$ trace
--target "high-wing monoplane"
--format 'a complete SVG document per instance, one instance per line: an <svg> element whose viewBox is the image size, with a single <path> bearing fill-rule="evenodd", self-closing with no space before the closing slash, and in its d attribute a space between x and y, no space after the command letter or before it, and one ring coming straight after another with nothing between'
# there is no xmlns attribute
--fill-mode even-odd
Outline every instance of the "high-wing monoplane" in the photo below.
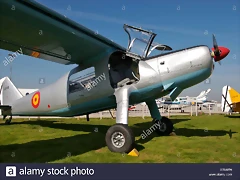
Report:
<svg viewBox="0 0 240 180"><path fill-rule="evenodd" d="M135 141L135 137L128 124L128 109L130 105L146 102L150 111L153 122L161 125L156 131L161 135L169 135L173 130L173 123L167 118L161 116L155 100L168 94L173 100L185 89L195 85L205 80L211 75L214 68L214 61L219 62L228 55L229 49L218 46L215 38L213 35L213 46L212 50L205 45L199 45L175 51L160 54L155 56L151 56L151 52L155 50L173 50L169 46L153 42L156 35L155 33L144 29L124 24L123 27L129 38L128 46L125 48L54 11L32 0L2 0L0 3L0 19L1 23L0 34L0 48L14 52L17 52L21 47L21 52L26 55L67 65L70 64L76 64L77 66L54 83L24 97L13 84L6 78L1 86L2 102L1 109L6 123L10 123L13 116L51 116L70 117L74 116L87 115L87 120L89 120L89 114L100 111L116 108L116 124L110 127L106 133L105 141L109 149L114 152L128 152L132 150ZM14 10L10 10L14 6Z"/></svg>

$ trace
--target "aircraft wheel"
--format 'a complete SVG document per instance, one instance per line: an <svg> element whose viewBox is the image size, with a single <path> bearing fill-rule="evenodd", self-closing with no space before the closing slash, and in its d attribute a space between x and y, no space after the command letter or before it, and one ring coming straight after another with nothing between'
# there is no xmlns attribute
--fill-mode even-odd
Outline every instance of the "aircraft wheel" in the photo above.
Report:
<svg viewBox="0 0 240 180"><path fill-rule="evenodd" d="M135 139L134 135L132 131L128 126L129 125L119 124L115 124L109 128L106 134L105 140L108 147L110 151L114 152L123 153L129 153L133 148L133 146Z"/></svg>
<svg viewBox="0 0 240 180"><path fill-rule="evenodd" d="M160 120L153 120L153 123L158 123L160 124L160 128L156 130L157 134L163 136L170 135L168 134L172 133L174 128L173 129L173 124L170 119L166 118L167 117L162 117L162 119Z"/></svg>
<svg viewBox="0 0 240 180"><path fill-rule="evenodd" d="M5 123L5 124L9 125L11 122L12 118L10 118L6 120Z"/></svg>

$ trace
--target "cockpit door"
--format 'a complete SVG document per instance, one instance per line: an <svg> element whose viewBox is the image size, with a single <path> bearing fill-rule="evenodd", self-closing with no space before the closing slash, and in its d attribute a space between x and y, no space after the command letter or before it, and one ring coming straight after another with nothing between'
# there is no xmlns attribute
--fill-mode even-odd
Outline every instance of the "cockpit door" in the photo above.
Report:
<svg viewBox="0 0 240 180"><path fill-rule="evenodd" d="M127 33L129 37L129 41L128 45L127 52L135 54L139 56L141 57L139 58L146 58L147 56L153 41L156 35L155 33L145 30L124 24L124 29Z"/></svg>

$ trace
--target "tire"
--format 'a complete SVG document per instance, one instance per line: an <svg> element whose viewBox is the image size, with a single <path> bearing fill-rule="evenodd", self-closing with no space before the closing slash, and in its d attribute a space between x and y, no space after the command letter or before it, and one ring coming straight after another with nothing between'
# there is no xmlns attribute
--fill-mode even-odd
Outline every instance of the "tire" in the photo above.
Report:
<svg viewBox="0 0 240 180"><path fill-rule="evenodd" d="M170 119L166 118L167 117L162 117L162 119L160 120L156 120L152 122L155 123L159 123L161 124L159 129L156 130L156 133L161 136L166 136L173 132L174 126L173 128L173 124Z"/></svg>
<svg viewBox="0 0 240 180"><path fill-rule="evenodd" d="M11 119L9 119L5 121L6 126L7 125L10 125L11 123Z"/></svg>
<svg viewBox="0 0 240 180"><path fill-rule="evenodd" d="M108 129L108 130L106 134L105 140L109 150L113 152L124 153L129 153L133 148L133 144L134 146L135 139L134 135L132 131L127 125L121 124L116 124L112 126ZM117 136L122 136L123 139L124 137L124 141L119 144L115 143L114 142L114 138L116 141Z"/></svg>

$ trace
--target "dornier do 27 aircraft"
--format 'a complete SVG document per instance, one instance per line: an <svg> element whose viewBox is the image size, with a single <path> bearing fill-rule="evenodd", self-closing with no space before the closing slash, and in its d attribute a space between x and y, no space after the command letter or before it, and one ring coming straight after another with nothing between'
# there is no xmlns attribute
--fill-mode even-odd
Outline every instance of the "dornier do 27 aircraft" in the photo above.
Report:
<svg viewBox="0 0 240 180"><path fill-rule="evenodd" d="M135 139L133 133L128 125L128 111L129 105L137 104L143 102L147 104L154 123L159 123L159 129L155 130L161 135L167 135L173 131L173 123L167 118L161 116L155 100L168 94L173 101L183 90L199 83L206 79L211 75L214 68L214 61L218 62L228 55L229 49L220 46L219 48L213 35L213 47L211 51L206 45L200 45L153 56L149 54L154 50L172 50L170 46L158 44L153 42L156 34L150 31L127 25L123 26L129 38L128 48L124 48L104 37L82 26L60 14L34 1L20 0L3 0L1 3L1 32L0 30L1 41L0 48L14 52L21 48L24 55L30 56L63 64L76 64L77 66L54 83L42 89L23 97L12 83L6 78L3 83L1 88L2 98L1 110L6 123L10 123L12 116L50 116L69 117L83 115L87 115L87 120L89 120L89 114L109 109L116 108L116 124L110 127L106 133L105 141L109 149L114 152L128 152L132 150ZM76 74L87 71L88 76L82 77Z"/></svg>

